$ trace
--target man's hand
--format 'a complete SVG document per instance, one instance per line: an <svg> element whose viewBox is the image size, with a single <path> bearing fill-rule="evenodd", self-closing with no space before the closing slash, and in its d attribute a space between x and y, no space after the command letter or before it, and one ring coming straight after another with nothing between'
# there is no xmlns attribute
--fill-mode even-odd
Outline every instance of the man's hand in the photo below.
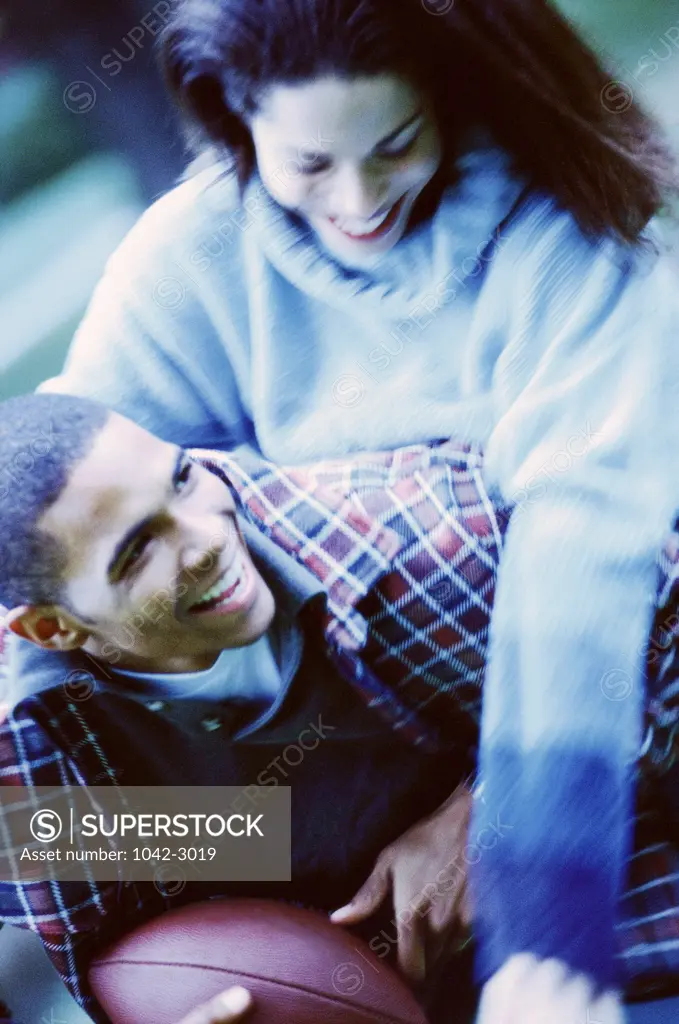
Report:
<svg viewBox="0 0 679 1024"><path fill-rule="evenodd" d="M457 925L469 926L471 916L467 899L465 851L472 803L472 793L462 784L434 814L418 823L381 853L370 876L349 903L332 914L330 920L340 924L353 924L371 916L392 890L397 930L398 962L401 970L413 983L424 979L426 964L426 946L433 947L432 956L437 956L446 939Z"/></svg>
<svg viewBox="0 0 679 1024"><path fill-rule="evenodd" d="M624 1016L619 996L614 991L595 998L591 982L584 975L571 973L560 960L539 960L530 953L513 955L498 972L487 982L482 991L477 1024L592 1024L623 1024Z"/></svg>
<svg viewBox="0 0 679 1024"><path fill-rule="evenodd" d="M240 1021L252 1007L252 998L247 990L238 985L221 993L206 1003L200 1006L179 1022L179 1024L231 1024L231 1022Z"/></svg>

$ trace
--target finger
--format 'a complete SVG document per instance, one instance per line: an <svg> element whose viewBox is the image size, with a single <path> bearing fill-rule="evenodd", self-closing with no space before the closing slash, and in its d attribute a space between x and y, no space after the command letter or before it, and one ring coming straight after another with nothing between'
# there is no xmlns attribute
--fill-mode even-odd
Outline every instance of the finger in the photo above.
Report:
<svg viewBox="0 0 679 1024"><path fill-rule="evenodd" d="M452 931L458 920L457 908L458 904L457 893L451 893L443 894L439 893L432 900L427 916L427 927L437 936Z"/></svg>
<svg viewBox="0 0 679 1024"><path fill-rule="evenodd" d="M424 979L426 968L426 952L424 939L425 929L419 915L427 912L429 908L427 903L420 894L413 899L411 881L397 871L394 875L393 884L393 902L397 935L397 960L400 970L411 983L415 984Z"/></svg>
<svg viewBox="0 0 679 1024"><path fill-rule="evenodd" d="M252 1007L252 998L249 992L239 985L219 994L208 1002L200 1006L179 1022L179 1024L230 1024L230 1022L238 1021L246 1015Z"/></svg>
<svg viewBox="0 0 679 1024"><path fill-rule="evenodd" d="M549 959L538 963L525 981L519 994L521 1002L521 1019L527 1024L542 1024L546 1019L552 1024L568 1024L582 1020L584 1024L587 1001L587 991L580 991L578 986L569 982L567 969L561 960Z"/></svg>
<svg viewBox="0 0 679 1024"><path fill-rule="evenodd" d="M531 954L514 954L485 984L482 990L476 1024L512 1024L516 1021L522 1021L521 1005L517 996L521 996L524 984L537 963L536 958Z"/></svg>
<svg viewBox="0 0 679 1024"><path fill-rule="evenodd" d="M397 932L397 961L401 971L411 983L416 984L424 979L426 971L426 953L425 936L427 927L422 920L430 910L430 900L425 894L425 886L413 897L413 879L404 872L396 870L393 874L393 902Z"/></svg>
<svg viewBox="0 0 679 1024"><path fill-rule="evenodd" d="M471 928L473 921L473 915L471 887L465 883L459 901L459 917L462 924L465 928Z"/></svg>
<svg viewBox="0 0 679 1024"><path fill-rule="evenodd" d="M390 865L384 865L376 865L372 873L350 902L350 903L330 914L330 922L344 924L350 924L360 921L374 913L389 893L391 884L391 872Z"/></svg>
<svg viewBox="0 0 679 1024"><path fill-rule="evenodd" d="M572 975L562 962L552 959L540 964L535 976L540 978L540 985L531 986L530 1012L526 1018L527 1024L542 1024L546 1018L553 1024L570 1024L574 1022L594 1020L588 1012L591 1004L592 988L589 979L582 975ZM598 1024L604 1024L603 1017Z"/></svg>
<svg viewBox="0 0 679 1024"><path fill-rule="evenodd" d="M413 983L419 983L424 979L426 971L426 962L424 936L424 929L419 918L413 914L397 914L396 918L397 926L397 958L399 966L404 975Z"/></svg>
<svg viewBox="0 0 679 1024"><path fill-rule="evenodd" d="M440 899L433 903L427 920L429 924L424 937L425 941L426 974L443 958L447 959L460 953L468 946L472 939L472 933L470 928L462 923L459 913L459 904L449 899L444 907Z"/></svg>
<svg viewBox="0 0 679 1024"><path fill-rule="evenodd" d="M620 998L614 992L606 992L605 994L593 1002L586 1015L586 1019L592 1022L599 1021L608 1024L624 1024L625 1015Z"/></svg>

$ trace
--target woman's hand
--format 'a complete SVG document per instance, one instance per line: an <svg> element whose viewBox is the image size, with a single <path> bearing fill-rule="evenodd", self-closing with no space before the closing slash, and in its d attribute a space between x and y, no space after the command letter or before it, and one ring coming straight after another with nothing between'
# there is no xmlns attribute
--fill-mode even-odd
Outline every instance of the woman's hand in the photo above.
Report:
<svg viewBox="0 0 679 1024"><path fill-rule="evenodd" d="M592 1024L623 1024L624 1018L621 1002L616 992L610 992L598 997L594 997L591 983L585 975L574 974L559 960L539 960L531 954L519 954L511 957L505 964L484 986L476 1024Z"/></svg>
<svg viewBox="0 0 679 1024"><path fill-rule="evenodd" d="M179 1022L179 1024L231 1024L231 1022L240 1021L249 1011L252 1007L252 998L247 990L238 985L219 994L206 1003L200 1006Z"/></svg>
<svg viewBox="0 0 679 1024"><path fill-rule="evenodd" d="M349 903L330 915L332 923L353 924L370 916L382 903L392 889L397 931L398 961L401 970L411 982L419 982L425 977L426 957L433 945L431 960L438 955L446 939L460 922L467 927L471 918L467 897L465 852L472 802L471 792L462 784L434 814L418 823L381 853L370 876Z"/></svg>

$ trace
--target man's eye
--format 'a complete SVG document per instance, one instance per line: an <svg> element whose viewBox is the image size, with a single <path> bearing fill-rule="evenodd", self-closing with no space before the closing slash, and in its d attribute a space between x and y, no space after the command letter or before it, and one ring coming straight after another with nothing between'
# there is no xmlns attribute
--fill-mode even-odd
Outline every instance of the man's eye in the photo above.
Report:
<svg viewBox="0 0 679 1024"><path fill-rule="evenodd" d="M187 460L181 467L177 474L174 483L175 489L178 493L183 490L189 482L193 471L193 464Z"/></svg>
<svg viewBox="0 0 679 1024"><path fill-rule="evenodd" d="M122 578L129 574L135 567L138 563L149 545L151 537L146 535L140 537L128 548L123 560L120 570L120 577Z"/></svg>

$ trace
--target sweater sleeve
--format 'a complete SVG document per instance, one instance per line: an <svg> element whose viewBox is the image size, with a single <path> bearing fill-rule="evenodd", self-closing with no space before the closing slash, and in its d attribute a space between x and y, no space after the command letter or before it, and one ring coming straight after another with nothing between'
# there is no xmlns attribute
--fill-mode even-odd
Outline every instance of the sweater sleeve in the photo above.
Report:
<svg viewBox="0 0 679 1024"><path fill-rule="evenodd" d="M165 439L185 446L200 445L224 449L249 441L252 429L247 408L247 326L238 295L243 289L239 247L232 245L216 270L207 275L194 257L199 254L198 241L206 231L200 220L201 195L198 183L188 181L157 201L140 219L110 259L72 343L62 374L39 388L95 398Z"/></svg>
<svg viewBox="0 0 679 1024"><path fill-rule="evenodd" d="M510 242L496 271L513 298L507 339L494 379L498 416L487 450L489 480L513 506L498 582L485 686L480 759L483 798L476 801L473 833L479 838L472 871L478 938L477 977L484 982L513 954L528 951L541 958L557 958L603 987L615 987L615 919L631 841L635 765L640 739L644 652L649 632L657 578L656 558L679 503L677 463L677 357L679 324L676 273L665 258L647 251L627 255L608 242L597 245L584 240L568 217L537 210L523 234L520 253Z"/></svg>

